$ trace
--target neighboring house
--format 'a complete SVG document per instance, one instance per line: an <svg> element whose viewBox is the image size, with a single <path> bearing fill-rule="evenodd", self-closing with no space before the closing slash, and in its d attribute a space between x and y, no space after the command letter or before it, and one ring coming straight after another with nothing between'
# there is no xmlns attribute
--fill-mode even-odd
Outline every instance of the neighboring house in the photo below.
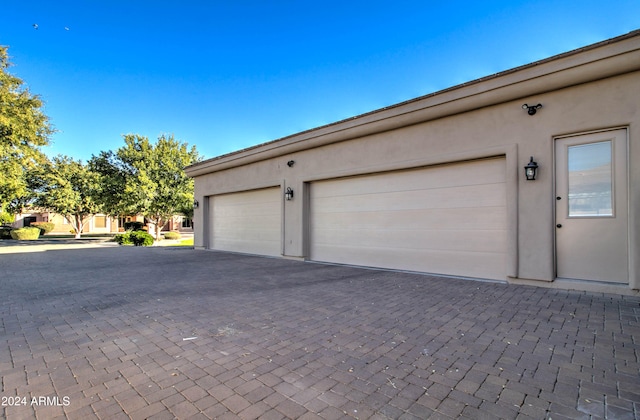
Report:
<svg viewBox="0 0 640 420"><path fill-rule="evenodd" d="M193 221L191 218L180 215L176 215L163 227L162 231L177 231L183 233L193 233Z"/></svg>
<svg viewBox="0 0 640 420"><path fill-rule="evenodd" d="M51 234L71 234L73 227L64 216L51 212L35 209L27 209L15 216L15 220L12 226L18 228L28 226L34 222L47 222L54 223L55 227ZM114 233L118 232L118 219L107 216L103 214L99 214L90 217L86 222L83 233Z"/></svg>
<svg viewBox="0 0 640 420"><path fill-rule="evenodd" d="M557 287L629 292L640 287L640 30L635 32L375 111L202 162L185 169L195 181L195 247L294 258L313 261L366 266ZM535 180L526 180L525 165L538 166Z"/></svg>
<svg viewBox="0 0 640 420"><path fill-rule="evenodd" d="M111 233L124 232L125 223L130 222L145 222L144 217L140 215L135 215L119 217L112 217L102 214L92 215L87 221L83 232L84 234ZM25 210L25 212L16 215L15 222L11 225L16 228L28 226L33 222L50 222L55 224L55 227L51 234L71 234L72 227L64 216L50 212L34 209L31 211ZM181 215L176 215L170 222L165 225L162 231L172 230L186 233L193 231L191 227L191 219L185 217Z"/></svg>

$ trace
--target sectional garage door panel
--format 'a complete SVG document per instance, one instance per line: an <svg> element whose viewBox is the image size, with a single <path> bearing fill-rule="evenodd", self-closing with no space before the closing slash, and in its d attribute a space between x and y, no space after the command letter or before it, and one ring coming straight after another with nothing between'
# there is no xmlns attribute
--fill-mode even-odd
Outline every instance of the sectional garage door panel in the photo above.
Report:
<svg viewBox="0 0 640 420"><path fill-rule="evenodd" d="M275 256L281 255L281 212L280 191L278 187L215 196L211 197L210 201L211 224L210 245L211 249Z"/></svg>
<svg viewBox="0 0 640 420"><path fill-rule="evenodd" d="M503 280L506 275L506 227L505 160L497 158L414 170L316 182L310 186L310 258L317 261L341 263Z"/></svg>

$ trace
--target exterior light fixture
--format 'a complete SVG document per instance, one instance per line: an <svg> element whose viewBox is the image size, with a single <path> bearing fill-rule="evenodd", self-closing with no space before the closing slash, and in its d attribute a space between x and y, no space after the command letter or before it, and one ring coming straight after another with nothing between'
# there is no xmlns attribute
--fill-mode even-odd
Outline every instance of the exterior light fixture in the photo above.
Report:
<svg viewBox="0 0 640 420"><path fill-rule="evenodd" d="M193 208L196 209L199 207L199 203L198 200L194 200L193 203Z"/></svg>
<svg viewBox="0 0 640 420"><path fill-rule="evenodd" d="M536 175L538 167L537 162L533 161L533 156L531 156L530 161L524 168L525 170L525 174L526 180L530 181L531 180L535 180Z"/></svg>
<svg viewBox="0 0 640 420"><path fill-rule="evenodd" d="M293 167L295 163L295 161L293 160L289 160L287 163L288 167Z"/></svg>
<svg viewBox="0 0 640 420"><path fill-rule="evenodd" d="M542 104L532 105L531 106L525 103L525 104L522 105L522 109L528 110L527 111L530 116L535 115L538 109L542 108Z"/></svg>
<svg viewBox="0 0 640 420"><path fill-rule="evenodd" d="M287 187L284 195L286 200L289 201L293 199L294 194L293 190L289 187Z"/></svg>

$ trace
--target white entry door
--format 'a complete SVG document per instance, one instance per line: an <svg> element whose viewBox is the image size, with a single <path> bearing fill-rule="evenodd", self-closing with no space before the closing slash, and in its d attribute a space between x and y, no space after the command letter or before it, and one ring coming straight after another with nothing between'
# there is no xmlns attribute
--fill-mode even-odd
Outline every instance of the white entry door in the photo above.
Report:
<svg viewBox="0 0 640 420"><path fill-rule="evenodd" d="M557 277L620 283L628 283L628 211L627 178L627 133L625 129L582 135L556 139L556 265Z"/></svg>

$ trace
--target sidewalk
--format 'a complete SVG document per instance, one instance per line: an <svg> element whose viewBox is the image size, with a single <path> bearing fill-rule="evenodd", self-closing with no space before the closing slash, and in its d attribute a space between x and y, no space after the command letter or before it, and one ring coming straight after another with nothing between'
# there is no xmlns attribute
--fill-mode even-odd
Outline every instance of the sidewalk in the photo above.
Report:
<svg viewBox="0 0 640 420"><path fill-rule="evenodd" d="M38 252L46 250L91 248L109 246L119 246L116 243L111 241L112 237L82 237L81 239L69 238L51 238L44 236L36 240L0 240L0 254L6 253L27 252ZM165 239L154 244L154 246L173 246L179 244L181 240L192 238L194 234L183 234L180 240L169 240Z"/></svg>

